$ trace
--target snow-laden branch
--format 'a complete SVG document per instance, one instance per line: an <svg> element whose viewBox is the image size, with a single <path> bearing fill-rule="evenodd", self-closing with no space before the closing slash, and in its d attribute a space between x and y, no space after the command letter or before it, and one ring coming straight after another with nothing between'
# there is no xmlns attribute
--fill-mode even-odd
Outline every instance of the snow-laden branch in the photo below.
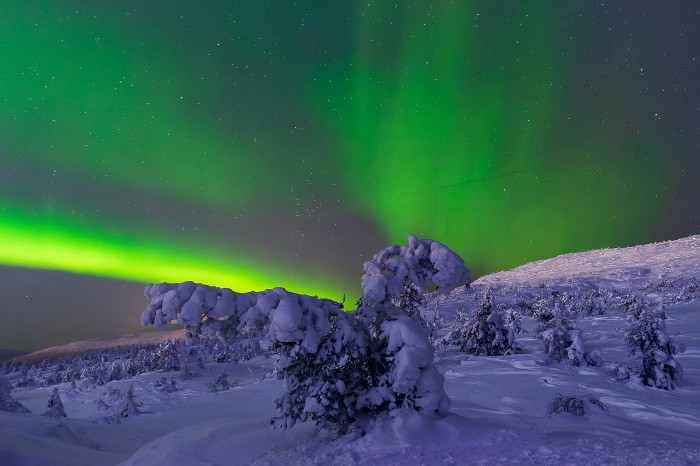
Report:
<svg viewBox="0 0 700 466"><path fill-rule="evenodd" d="M419 239L412 235L408 235L408 245L395 245L387 247L374 256L373 260L364 262L364 274L361 280L363 295L360 302L371 305L388 302L401 296L404 292L404 282L413 283L423 294L428 283L434 283L437 291L452 291L455 287L470 284L470 270L464 266L464 262L460 256L441 243L428 239Z"/></svg>
<svg viewBox="0 0 700 466"><path fill-rule="evenodd" d="M331 327L329 317L342 314L341 304L326 299L293 293L281 288L277 288L256 292L238 293L226 288L221 288L190 282L175 284L164 283L146 286L145 295L153 300L142 315L142 325L152 325L159 327L175 320L194 336L200 333L206 336L224 335L229 337L245 328L260 328L269 325L268 338L273 342L303 344L310 352L315 352L322 336L329 334Z"/></svg>

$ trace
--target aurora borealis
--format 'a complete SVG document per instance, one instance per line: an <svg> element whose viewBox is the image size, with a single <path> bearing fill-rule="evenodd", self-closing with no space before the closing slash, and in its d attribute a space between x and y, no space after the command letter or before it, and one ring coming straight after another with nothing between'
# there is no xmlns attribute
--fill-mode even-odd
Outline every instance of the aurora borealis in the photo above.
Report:
<svg viewBox="0 0 700 466"><path fill-rule="evenodd" d="M442 242L461 254L476 276L564 253L679 238L699 232L700 118L700 9L694 1L678 1L671 6L651 1L591 2L320 2L101 2L69 0L54 4L32 1L0 5L0 273L14 284L20 275L27 291L4 287L0 347L34 348L16 328L56 318L42 341L52 345L78 337L56 331L68 307L106 316L104 334L125 332L124 315L140 316L140 289L145 282L192 280L243 291L281 286L300 292L353 301L358 295L362 263L386 245L405 242L408 233ZM47 280L67 284L58 297L41 295ZM101 298L112 283L114 289L136 290L137 296ZM90 339L89 325L78 336Z"/></svg>

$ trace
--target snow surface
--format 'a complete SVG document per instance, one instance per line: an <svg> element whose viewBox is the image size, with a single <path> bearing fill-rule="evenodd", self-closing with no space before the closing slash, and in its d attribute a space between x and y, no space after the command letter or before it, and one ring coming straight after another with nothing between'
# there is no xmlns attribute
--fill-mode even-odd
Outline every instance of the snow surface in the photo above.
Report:
<svg viewBox="0 0 700 466"><path fill-rule="evenodd" d="M54 387L15 388L10 395L33 412L29 414L0 412L0 465L116 464L141 465L208 464L317 464L321 465L372 464L700 464L700 301L697 294L697 276L700 269L700 235L672 242L567 255L487 276L428 303L429 310L447 320L475 306L488 288L493 292L497 306L546 295L554 290L580 298L593 289L602 297L596 302L605 312L583 317L577 322L587 349L601 351L602 366L570 367L564 364L546 364L542 340L534 339L534 321L523 317L524 332L517 337L525 352L506 356L472 356L450 349L436 352L435 365L445 378L444 389L452 402L447 417L428 417L411 410L399 410L376 421L361 438L349 436L338 439L316 431L312 423L302 423L287 431L271 430L265 422L277 414L273 401L285 391L281 381L272 376L275 361L261 357L239 363L209 364L188 381L177 381L178 390L169 394L153 387L158 379L178 372L151 372L82 392L65 383L57 386L67 417L58 419L42 416ZM627 292L668 305L667 332L687 347L686 352L676 356L685 374L675 390L663 390L617 381L607 373L610 362L628 362L630 357L622 339L627 324L623 313L613 308ZM117 388L126 393L132 383L141 414L121 420L120 424L94 423L104 415L104 405L116 405L107 390ZM557 414L546 416L549 403L559 395L596 399L608 406L608 414L591 403L585 404L585 415ZM207 387L224 369L234 385L230 390L208 393Z"/></svg>

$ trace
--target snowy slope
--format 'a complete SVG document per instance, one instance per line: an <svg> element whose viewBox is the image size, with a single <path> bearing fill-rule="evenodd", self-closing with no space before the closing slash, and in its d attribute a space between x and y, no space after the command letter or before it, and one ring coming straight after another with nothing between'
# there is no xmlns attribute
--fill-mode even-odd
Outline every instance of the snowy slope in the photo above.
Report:
<svg viewBox="0 0 700 466"><path fill-rule="evenodd" d="M436 365L445 376L445 389L452 402L449 416L430 420L409 410L377 420L364 437L335 439L306 423L285 431L271 431L265 421L277 413L273 402L284 390L281 382L272 376L274 361L260 357L241 363L209 364L191 380L179 381L177 372L152 372L78 392L67 383L57 385L68 417L58 420L42 416L53 387L14 388L11 395L33 412L29 414L0 412L0 464L132 464L136 465L179 464L558 464L700 464L700 302L697 298L697 273L700 269L700 237L696 236L672 242L567 255L483 277L467 288L456 289L451 295L433 297L428 308L445 320L471 308L488 287L493 290L496 303L504 307L560 291L580 300L589 299L602 310L583 316L578 323L588 348L600 349L605 364L598 367L569 367L563 364L546 364L541 340L534 339L534 324L528 317L522 321L526 332L518 336L526 352L508 356L471 356L449 349L437 352ZM630 360L621 337L627 324L618 307L629 294L668 304L667 330L688 348L676 357L685 371L677 389L669 391L616 381L608 372L608 363ZM117 410L125 402L107 393L111 387L125 393L133 382L142 415L122 419L120 424L94 423L105 416L98 399ZM607 413L587 401L585 416L558 414L547 417L547 404L559 395L598 399L610 409ZM208 394L207 386L223 368L237 387ZM169 394L159 391L153 386L158 377L176 377L178 390Z"/></svg>
<svg viewBox="0 0 700 466"><path fill-rule="evenodd" d="M20 362L24 362L37 364L46 359L53 361L63 358L69 355L80 355L94 350L107 348L122 347L131 345L159 343L172 339L177 339L184 338L184 329L181 328L173 329L169 325L167 328L136 334L124 335L119 337L95 339L71 343L64 345L50 347L30 353L21 355L13 359Z"/></svg>
<svg viewBox="0 0 700 466"><path fill-rule="evenodd" d="M564 255L549 259L534 262L506 271L496 273L481 278L474 283L495 287L502 287L514 285L536 287L542 283L592 279L624 283L630 281L638 283L651 282L662 280L671 281L681 278L700 274L700 234L677 240L626 248L605 249Z"/></svg>
<svg viewBox="0 0 700 466"><path fill-rule="evenodd" d="M549 296L552 292L567 293L581 304L588 299L598 312L603 308L615 308L625 296L637 296L643 300L659 302L669 305L700 299L700 234L682 239L627 248L605 249L563 255L550 259L533 262L513 269L484 276L473 282L469 288L460 287L448 295L438 295L429 300L428 307L430 312L440 309L442 318L454 319L454 313L460 311L469 312L488 290L492 290L501 307L516 307L518 303L532 304L536 300Z"/></svg>

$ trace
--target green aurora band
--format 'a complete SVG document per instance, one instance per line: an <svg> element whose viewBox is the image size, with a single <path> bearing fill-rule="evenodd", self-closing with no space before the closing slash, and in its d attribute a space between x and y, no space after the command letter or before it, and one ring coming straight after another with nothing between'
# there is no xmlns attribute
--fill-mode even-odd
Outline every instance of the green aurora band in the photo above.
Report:
<svg viewBox="0 0 700 466"><path fill-rule="evenodd" d="M141 281L197 281L244 291L278 286L337 299L347 290L356 290L358 277L284 257L284 253L250 250L235 231L213 231L199 216L252 219L271 235L306 234L293 219L342 213L350 220L361 218L374 225L375 244L405 243L406 233L439 240L459 252L475 272L491 272L562 253L647 242L653 235L668 201L657 133L640 134L635 125L610 127L606 122L628 120L638 109L627 103L630 74L612 75L594 105L582 82L585 71L575 50L589 40L582 24L563 31L558 25L577 14L547 2L407 2L398 7L389 3L298 6L280 2L258 6L224 2L212 7L135 2L101 3L70 1L50 5L32 1L0 6L0 161L6 168L0 189L0 264L51 269ZM172 228L172 216L193 220L192 228ZM314 254L330 256L344 244L332 244Z"/></svg>

